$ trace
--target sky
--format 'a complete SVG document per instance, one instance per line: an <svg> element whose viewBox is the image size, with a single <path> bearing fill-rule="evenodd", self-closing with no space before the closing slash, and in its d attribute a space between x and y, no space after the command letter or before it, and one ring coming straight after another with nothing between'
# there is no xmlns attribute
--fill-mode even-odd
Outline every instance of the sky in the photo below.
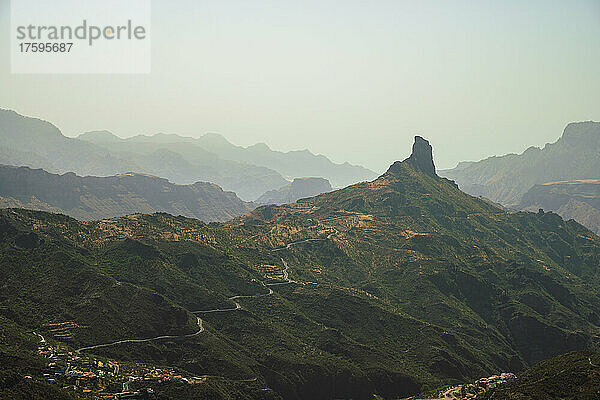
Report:
<svg viewBox="0 0 600 400"><path fill-rule="evenodd" d="M277 150L308 149L337 161L352 161L382 173L393 161L409 156L413 136L419 134L432 142L437 168L450 168L462 161L509 153L555 141L569 121L600 120L600 0L463 1L343 0L264 1L260 0L152 0L151 74L11 74L9 52L10 0L0 0L0 107L51 121L70 137L89 130L107 129L122 137L163 132L194 136L216 131L239 146L263 142Z"/></svg>

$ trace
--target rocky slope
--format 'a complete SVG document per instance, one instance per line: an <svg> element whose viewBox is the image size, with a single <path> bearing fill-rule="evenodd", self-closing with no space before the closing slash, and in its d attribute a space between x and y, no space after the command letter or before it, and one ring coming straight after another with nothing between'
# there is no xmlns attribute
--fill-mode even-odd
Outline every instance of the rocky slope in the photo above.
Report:
<svg viewBox="0 0 600 400"><path fill-rule="evenodd" d="M519 205L517 207L522 210L535 211L542 209L546 211L554 211L560 215L565 219L573 219L597 233L600 233L600 180L586 179L588 180L579 180L556 182L552 182L534 186L524 194Z"/></svg>
<svg viewBox="0 0 600 400"><path fill-rule="evenodd" d="M260 204L280 204L292 203L302 198L312 197L333 190L328 180L321 178L295 178L293 182L277 190L270 191L265 193L255 201Z"/></svg>
<svg viewBox="0 0 600 400"><path fill-rule="evenodd" d="M254 204L242 201L232 192L224 192L219 186L201 181L191 185L176 185L165 179L147 175L131 173L106 177L78 176L73 173L68 173L63 175L51 174L39 169L35 170L27 167L0 166L0 208L15 207L62 213L81 220L102 219L138 213L166 212L175 215L182 215L206 221L225 221L254 209Z"/></svg>
<svg viewBox="0 0 600 400"><path fill-rule="evenodd" d="M503 205L514 206L518 205L523 194L534 185L558 181L584 179L596 179L600 177L600 122L589 122L571 123L567 125L561 138L554 143L546 144L543 148L531 147L520 155L510 154L503 156L495 156L481 161L460 163L455 169L441 171L441 175L456 181L462 190L473 195L486 197Z"/></svg>

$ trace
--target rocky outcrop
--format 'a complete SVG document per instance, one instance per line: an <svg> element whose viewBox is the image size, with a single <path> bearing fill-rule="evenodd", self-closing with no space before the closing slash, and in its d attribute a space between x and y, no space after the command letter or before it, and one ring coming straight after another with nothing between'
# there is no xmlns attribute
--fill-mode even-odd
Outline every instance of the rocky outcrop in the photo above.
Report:
<svg viewBox="0 0 600 400"><path fill-rule="evenodd" d="M415 168L428 175L432 176L436 176L435 164L434 166L432 151L432 147L428 141L420 136L415 136L414 144L413 144L411 156L403 161L409 163Z"/></svg>
<svg viewBox="0 0 600 400"><path fill-rule="evenodd" d="M404 161L395 162L386 173L373 182L366 182L284 206L264 206L235 220L239 224L273 224L277 229L289 222L295 227L313 220L325 221L341 233L333 235L336 243L328 243L325 231L319 236L326 239L306 247L312 265L324 266L312 275L317 282L325 275L360 282L361 288L378 297L388 296L400 302L403 312L443 329L437 353L420 359L427 360L426 369L442 376L463 380L477 368L483 371L518 370L522 367L565 351L597 348L596 336L600 303L598 299L598 253L600 238L574 221L565 221L554 213L507 212L488 201L467 195L442 178L430 175L435 173L430 147L424 139L416 138L412 156ZM371 311L365 311L359 319L344 315L345 320L370 326ZM326 343L328 351L336 352L341 348ZM325 310L326 304L322 301L313 303ZM470 341L474 343L471 349L463 345ZM337 303L333 309L343 309ZM396 342L399 329L393 335Z"/></svg>
<svg viewBox="0 0 600 400"><path fill-rule="evenodd" d="M387 173L398 174L404 173L404 166L409 165L415 170L432 177L437 177L435 165L433 159L432 147L427 140L420 136L415 136L411 155L403 161L396 161L388 169Z"/></svg>

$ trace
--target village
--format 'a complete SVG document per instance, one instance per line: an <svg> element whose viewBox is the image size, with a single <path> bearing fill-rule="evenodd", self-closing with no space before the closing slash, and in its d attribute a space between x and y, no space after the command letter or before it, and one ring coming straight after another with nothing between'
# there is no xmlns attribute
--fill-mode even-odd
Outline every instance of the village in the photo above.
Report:
<svg viewBox="0 0 600 400"><path fill-rule="evenodd" d="M74 391L91 399L113 400L120 399L151 399L155 398L151 384L171 382L176 382L182 384L198 384L206 381L207 377L195 377L185 376L173 368L162 368L141 364L120 364L114 361L95 356L84 354L80 354L57 342L50 343L40 334L34 332L40 342L38 346L38 354L47 360L47 368L42 377L46 382L58 385L65 389ZM27 380L32 376L26 376Z"/></svg>
<svg viewBox="0 0 600 400"><path fill-rule="evenodd" d="M58 385L65 389L73 391L90 399L112 400L125 399L156 399L152 385L163 383L172 382L191 385L203 383L207 380L208 376L196 377L187 376L173 368L163 368L142 364L119 363L96 356L78 353L65 345L58 342L49 342L40 334L32 332L39 339L38 354L47 359L47 369L43 374L43 380ZM479 379L472 383L458 385L446 388L437 393L436 397L420 398L413 397L404 400L463 400L474 399L488 390L516 377L514 373L501 373L488 377ZM59 331L65 327L59 326L53 329Z"/></svg>
<svg viewBox="0 0 600 400"><path fill-rule="evenodd" d="M435 397L428 397L424 398L418 397L412 397L403 400L471 400L476 399L485 392L517 377L512 373L506 372L488 377L481 378L472 383L464 384L448 387L435 394Z"/></svg>

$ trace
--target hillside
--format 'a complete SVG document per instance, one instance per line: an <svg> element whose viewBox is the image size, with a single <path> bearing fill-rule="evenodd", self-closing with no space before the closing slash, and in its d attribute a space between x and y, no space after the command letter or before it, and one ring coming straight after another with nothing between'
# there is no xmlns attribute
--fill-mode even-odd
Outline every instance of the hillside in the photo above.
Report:
<svg viewBox="0 0 600 400"><path fill-rule="evenodd" d="M265 193L256 200L256 203L261 204L278 204L278 205L295 202L302 198L312 197L333 190L329 182L323 178L295 178L293 182L277 190L270 191Z"/></svg>
<svg viewBox="0 0 600 400"><path fill-rule="evenodd" d="M517 207L522 210L535 211L541 208L547 211L553 211L562 216L565 220L569 219L573 219L585 226L596 233L600 233L600 180L586 179L588 180L578 180L546 183L534 186L525 193Z"/></svg>
<svg viewBox="0 0 600 400"><path fill-rule="evenodd" d="M182 215L206 221L225 221L254 209L253 204L242 201L232 192L224 192L219 186L201 181L191 185L176 185L165 179L147 175L131 173L106 177L80 176L70 173L59 175L23 167L0 166L0 208L14 207L61 213L81 220L102 219L138 213L166 212L175 215Z"/></svg>
<svg viewBox="0 0 600 400"><path fill-rule="evenodd" d="M22 399L37 398L89 398L81 389L61 391L63 385L72 386L74 382L63 376L66 361L59 378L51 364L62 362L60 358L48 359L38 355L38 332L53 347L68 346L72 369L88 368L80 359L86 360L91 350L75 351L82 347L128 339L123 344L114 346L119 350L119 365L140 370L142 365L127 363L127 359L135 358L158 367L183 363L191 372L228 370L233 377L249 373L247 357L214 333L214 329L201 321L190 310L224 307L229 303L225 295L231 292L253 292L263 289L252 281L256 274L239 267L221 253L200 244L162 251L111 229L112 221L82 223L65 216L22 210L0 210L0 272L3 277L0 288L0 398ZM183 391L179 384L167 393L171 399L224 395L228 398L273 398L252 383L244 385L243 396L236 395L240 384L218 380ZM160 221L160 216L129 216L121 220L126 225L137 218ZM189 275L182 271L197 257L193 273ZM51 373L52 380L61 379L64 385L50 384L44 373ZM208 227L197 220L188 220L192 226ZM131 356L128 351L146 351L143 356ZM152 230L161 235L158 224ZM35 231L31 230L30 222L36 225ZM191 347L178 349L183 343ZM121 373L119 382L126 380ZM76 237L68 235L77 230ZM177 362L172 356L178 352ZM210 268L204 264L210 260ZM188 353L191 358L181 356Z"/></svg>
<svg viewBox="0 0 600 400"><path fill-rule="evenodd" d="M123 362L148 362L180 368L189 374L214 376L220 393L234 390L237 381L245 381L243 393L251 398L266 398L265 387L271 388L285 398L370 397L371 393L384 393L386 397L417 392L422 384L415 373L433 382L443 378L424 372L419 359L398 360L397 355L386 355L375 345L362 344L348 336L351 331L345 318L368 318L374 322L384 319L408 336L427 343L442 332L392 310L387 306L341 288L326 286L313 288L295 284L290 292L277 277L267 278L262 266L284 267L278 251L244 243L255 233L262 233L262 229L230 229L164 214L131 216L115 219L82 223L62 216L23 210L1 210L0 215L3 248L0 260L0 271L6 278L0 285L0 315L18 326L22 336L33 330L73 348L109 343L125 338L147 338L164 335L176 335L171 339L115 345L88 351ZM88 266L105 279L114 292L99 290L72 271ZM63 274L51 252L70 252L80 262L71 266L71 274ZM198 335L190 316L194 310L232 310L224 313L199 312L204 330ZM160 320L162 331L156 331L154 316L163 313L163 298L174 308ZM343 330L323 325L331 311L338 313ZM20 369L23 375L45 372L27 364ZM51 331L51 324L69 324L66 333ZM232 295L242 295L240 311L233 308ZM259 279L265 283L274 282L272 296L266 286L256 283ZM128 300L117 306L111 304L113 296ZM314 308L313 300L326 302L326 308ZM156 299L147 304L142 301L146 292ZM141 293L120 293L133 288ZM63 287L63 293L57 294L54 289ZM39 260L48 260L42 268ZM232 393L227 398L240 398ZM418 352L428 352L427 346ZM69 307L77 307L69 314ZM71 264L63 255L64 263Z"/></svg>
<svg viewBox="0 0 600 400"><path fill-rule="evenodd" d="M395 163L380 178L286 205L263 206L226 224L205 224L197 220L163 214L141 215L85 222L47 213L21 210L0 210L1 245L0 272L9 278L0 283L0 316L18 327L24 335L35 331L74 348L121 363L146 363L176 368L189 376L204 377L225 398L236 398L235 393L246 393L249 398L318 399L348 398L369 399L376 394L387 399L401 398L452 383L472 380L501 371L517 372L539 361L570 350L597 350L600 331L600 272L600 238L574 221L564 221L554 213L508 213L492 204L461 192L451 181L437 176L429 142L417 137L411 158ZM57 336L45 323L69 321L74 324L66 336ZM171 389L199 390L201 383ZM61 286L69 288L61 293L64 299L53 303ZM43 379L35 369L25 366L22 370ZM115 295L128 300L114 305ZM146 302L151 293L158 307ZM199 317L195 336L193 315ZM168 317L155 318L170 309ZM157 383L159 390L172 390Z"/></svg>
<svg viewBox="0 0 600 400"><path fill-rule="evenodd" d="M562 136L554 143L546 144L543 148L531 147L521 154L510 154L503 156L495 156L481 161L460 163L456 168L439 172L441 175L456 181L460 188L466 192L476 196L483 196L501 204L511 206L517 206L521 200L522 195L534 185L549 182L583 179L598 179L600 172L600 123L590 121L567 124Z"/></svg>
<svg viewBox="0 0 600 400"><path fill-rule="evenodd" d="M516 379L500 386L482 396L480 400L548 400L561 399L565 400L586 399L597 399L600 392L600 354L587 352L572 352L542 362L528 369Z"/></svg>

